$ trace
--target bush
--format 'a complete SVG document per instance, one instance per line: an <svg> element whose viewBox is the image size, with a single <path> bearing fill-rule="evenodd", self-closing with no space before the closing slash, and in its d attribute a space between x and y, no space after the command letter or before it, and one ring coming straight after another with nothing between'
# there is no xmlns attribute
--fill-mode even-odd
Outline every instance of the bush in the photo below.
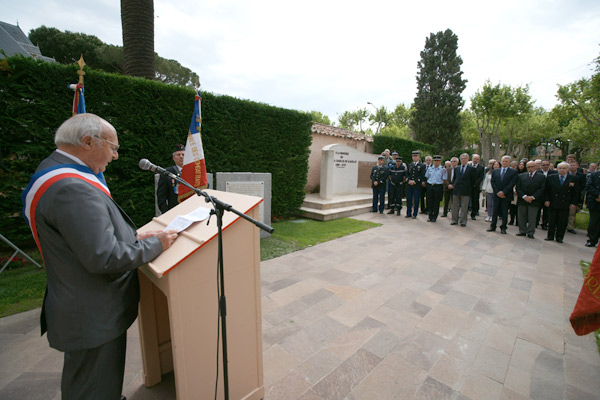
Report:
<svg viewBox="0 0 600 400"><path fill-rule="evenodd" d="M171 154L175 143L185 143L194 105L194 91L188 88L86 69L85 82L87 111L105 118L117 129L121 146L119 160L109 165L106 174L107 183L115 199L127 212L138 226L144 224L154 216L153 175L138 168L139 158L147 158L162 167L172 165ZM202 137L208 172L267 172L272 174L272 216L293 214L301 205L307 176L309 148L311 140L310 115L250 101L204 92L202 110ZM70 117L73 94L66 86L77 81L76 66L52 64L21 57L15 57L0 61L0 169L1 173L0 194L2 207L0 213L0 231L12 241L18 243L31 242L31 235L22 217L20 196L40 161L49 155L55 147L53 141L55 131L62 122Z"/></svg>

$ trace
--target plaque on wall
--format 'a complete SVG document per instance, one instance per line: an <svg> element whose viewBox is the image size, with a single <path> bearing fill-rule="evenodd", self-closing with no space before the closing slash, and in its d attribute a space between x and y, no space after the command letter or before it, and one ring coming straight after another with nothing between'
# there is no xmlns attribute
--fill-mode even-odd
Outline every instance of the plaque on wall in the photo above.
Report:
<svg viewBox="0 0 600 400"><path fill-rule="evenodd" d="M377 161L358 161L358 165L357 188L371 188L371 181L370 176L372 168L377 165Z"/></svg>
<svg viewBox="0 0 600 400"><path fill-rule="evenodd" d="M262 181L248 181L242 182L230 181L226 181L226 190L224 191L264 198L265 197L264 182ZM259 206L259 220L265 222L263 221L264 211L264 202L261 202Z"/></svg>

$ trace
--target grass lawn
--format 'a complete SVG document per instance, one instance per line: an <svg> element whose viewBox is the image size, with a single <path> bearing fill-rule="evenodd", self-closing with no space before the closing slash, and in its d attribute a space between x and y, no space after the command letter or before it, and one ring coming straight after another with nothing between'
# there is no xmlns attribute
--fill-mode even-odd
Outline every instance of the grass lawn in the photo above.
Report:
<svg viewBox="0 0 600 400"><path fill-rule="evenodd" d="M583 276L585 277L589 271L590 267L590 262L585 261L581 259L580 264L582 271ZM600 330L597 330L594 334L597 342L598 350L600 353Z"/></svg>
<svg viewBox="0 0 600 400"><path fill-rule="evenodd" d="M261 260L267 260L320 243L371 228L380 225L370 222L346 218L332 221L324 222L302 219L276 222L271 225L276 229L272 236L261 240ZM42 305L46 281L45 271L28 262L23 262L23 258L17 256L0 275L0 317L3 317L36 308ZM13 250L3 245L0 249L0 269L13 254ZM29 256L41 264L41 258L37 249L23 249Z"/></svg>

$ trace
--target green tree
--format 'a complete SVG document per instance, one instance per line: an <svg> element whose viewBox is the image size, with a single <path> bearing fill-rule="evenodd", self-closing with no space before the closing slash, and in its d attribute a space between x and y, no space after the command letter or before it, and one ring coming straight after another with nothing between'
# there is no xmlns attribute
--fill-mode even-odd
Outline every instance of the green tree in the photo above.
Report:
<svg viewBox="0 0 600 400"><path fill-rule="evenodd" d="M114 73L124 74L124 60L123 47L104 43L95 36L81 33L63 32L55 28L48 28L43 26L30 31L29 37L32 42L37 43L44 55L55 58L59 63L68 64L76 62L82 54L88 67ZM154 78L165 83L191 87L195 87L199 80L198 75L175 60L164 59L154 52L155 62Z"/></svg>
<svg viewBox="0 0 600 400"><path fill-rule="evenodd" d="M476 117L477 127L480 133L480 145L481 155L484 160L488 160L491 158L498 158L501 153L502 139L500 136L500 128L502 123L511 118L517 118L524 114L529 113L533 108L529 91L529 86L521 87L514 89L510 86L498 84L494 86L487 80L482 89L477 91L471 98L471 108Z"/></svg>
<svg viewBox="0 0 600 400"><path fill-rule="evenodd" d="M332 125L331 124L329 117L318 111L311 111L306 113L311 114L311 118L313 122L320 123L328 125Z"/></svg>
<svg viewBox="0 0 600 400"><path fill-rule="evenodd" d="M370 115L369 111L365 108L361 109L357 109L356 111L346 111L339 115L338 118L339 126L345 129L356 131L357 130L362 133L365 133L362 126L366 121Z"/></svg>
<svg viewBox="0 0 600 400"><path fill-rule="evenodd" d="M377 126L375 133L381 133L384 127L388 126L390 121L390 115L387 110L385 106L381 106L380 108L376 109L376 114L368 114L368 119L371 124L376 124Z"/></svg>
<svg viewBox="0 0 600 400"><path fill-rule="evenodd" d="M126 75L142 77L147 79L151 79L155 78L154 57L154 19L153 0L121 0L121 13L124 59L124 72Z"/></svg>
<svg viewBox="0 0 600 400"><path fill-rule="evenodd" d="M51 28L42 26L30 31L28 36L32 43L36 44L40 49L41 53L46 56L54 58L58 63L65 64L70 64L78 61L83 53L86 63L93 68L99 68L99 62L94 51L105 43L95 36L81 33L75 33L68 31L63 32L55 28Z"/></svg>
<svg viewBox="0 0 600 400"><path fill-rule="evenodd" d="M414 101L415 110L411 123L418 141L434 145L441 151L449 150L462 142L461 133L460 112L464 104L462 93L466 86L466 80L462 78L463 72L461 71L462 59L457 55L458 43L458 37L448 28L446 31L430 35L426 40L424 49L421 53L421 59L418 63L417 82L417 94Z"/></svg>

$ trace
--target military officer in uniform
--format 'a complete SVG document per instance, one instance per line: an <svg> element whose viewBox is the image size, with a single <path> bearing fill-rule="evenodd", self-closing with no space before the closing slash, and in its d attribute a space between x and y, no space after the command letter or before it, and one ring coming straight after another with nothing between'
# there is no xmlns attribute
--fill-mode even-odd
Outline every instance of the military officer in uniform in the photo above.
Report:
<svg viewBox="0 0 600 400"><path fill-rule="evenodd" d="M418 212L421 188L422 183L424 182L426 169L425 164L420 162L420 152L417 150L412 152L412 161L407 167L407 184L406 188L407 208L407 213L405 218L411 218L416 219ZM414 203L414 209L412 208Z"/></svg>
<svg viewBox="0 0 600 400"><path fill-rule="evenodd" d="M373 196L373 201L372 208L371 212L376 212L383 213L385 206L385 198L386 186L388 178L388 168L384 164L384 156L379 156L378 158L377 165L373 167L370 176L372 184ZM377 207L379 202L379 208Z"/></svg>
<svg viewBox="0 0 600 400"><path fill-rule="evenodd" d="M406 175L406 167L402 162L402 158L398 157L397 156L395 165L389 169L389 183L388 202L390 210L388 213L393 215L395 208L399 216L402 208L402 191Z"/></svg>
<svg viewBox="0 0 600 400"><path fill-rule="evenodd" d="M436 222L439 212L439 208L442 196L443 185L447 180L447 172L445 168L441 166L442 155L435 155L433 158L433 165L428 168L427 169L425 176L427 180L427 195L428 211L429 217L428 222Z"/></svg>
<svg viewBox="0 0 600 400"><path fill-rule="evenodd" d="M166 212L177 205L178 205L178 182L166 176L161 175L158 183L156 195L159 208L162 213ZM166 170L180 177L183 165L185 152L185 145L177 144L172 154L173 161L175 162L175 165L166 168Z"/></svg>

